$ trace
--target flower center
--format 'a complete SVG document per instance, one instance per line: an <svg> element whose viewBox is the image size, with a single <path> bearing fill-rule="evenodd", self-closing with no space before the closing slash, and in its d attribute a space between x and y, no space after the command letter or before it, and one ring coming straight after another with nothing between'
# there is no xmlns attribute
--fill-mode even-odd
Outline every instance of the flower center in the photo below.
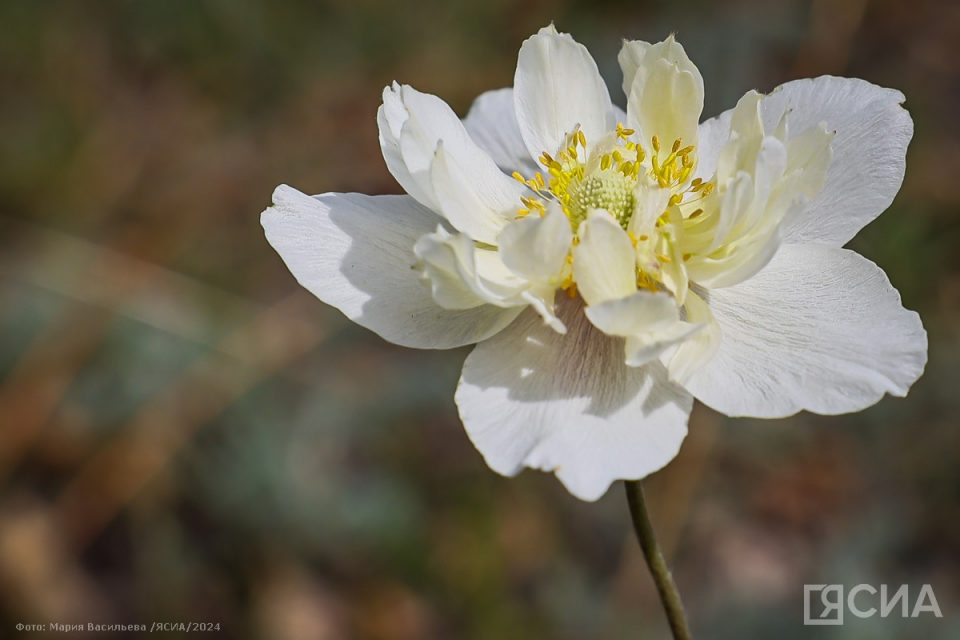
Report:
<svg viewBox="0 0 960 640"><path fill-rule="evenodd" d="M652 290L661 290L669 272L677 270L688 255L679 249L686 226L698 223L702 211L694 205L714 189L715 183L690 178L695 165L694 145L686 146L677 138L668 149L662 148L657 135L650 137L649 154L642 144L635 140L636 132L618 123L616 130L589 148L584 132L578 128L568 134L561 149L554 156L544 151L538 160L547 170L547 178L538 172L529 180L516 171L512 176L531 190L533 195L520 197L523 207L518 210L518 218L534 212L545 216L547 202L557 202L569 220L576 244L579 227L592 209L603 209L613 216L628 233L637 253L637 286ZM577 287L569 275L561 287L574 296Z"/></svg>
<svg viewBox="0 0 960 640"><path fill-rule="evenodd" d="M568 203L569 215L572 222L579 222L586 218L587 213L591 208L604 209L619 220L625 228L628 223L635 205L633 193L634 181L621 173L609 170L571 182L569 189L570 198Z"/></svg>
<svg viewBox="0 0 960 640"><path fill-rule="evenodd" d="M669 152L662 153L658 136L651 137L649 157L642 145L634 141L635 131L618 124L615 132L589 150L584 132L578 128L567 135L563 147L553 156L544 151L538 160L547 168L548 179L538 172L530 180L515 171L513 177L531 189L535 195L522 197L518 217L527 216L532 210L544 215L546 201L555 200L560 204L575 233L591 209L605 209L627 229L637 207L639 189L659 187L671 191L668 206L683 204L691 196L699 197L708 194L713 185L696 180L686 185L695 164L694 146L683 147L681 139L675 140Z"/></svg>

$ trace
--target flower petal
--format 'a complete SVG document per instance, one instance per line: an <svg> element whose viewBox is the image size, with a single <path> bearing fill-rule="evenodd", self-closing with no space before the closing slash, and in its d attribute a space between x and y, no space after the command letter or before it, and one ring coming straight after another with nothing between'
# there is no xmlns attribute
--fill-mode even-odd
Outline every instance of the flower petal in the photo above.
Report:
<svg viewBox="0 0 960 640"><path fill-rule="evenodd" d="M485 92L477 97L463 122L467 131L480 148L487 152L501 170L508 174L518 171L527 177L540 169L526 148L515 113L513 88L504 88Z"/></svg>
<svg viewBox="0 0 960 640"><path fill-rule="evenodd" d="M623 73L623 86L628 102L628 122L640 131L642 140L647 141L654 135L658 136L664 144L669 145L676 139L682 139L684 146L697 143L698 123L703 107L704 91L703 80L699 71L686 54L682 46L671 36L656 45L640 41L625 41L618 57Z"/></svg>
<svg viewBox="0 0 960 640"><path fill-rule="evenodd" d="M506 226L497 240L501 257L505 265L514 272L530 281L548 283L558 278L565 265L572 240L572 233L568 219L557 204L552 203L543 217L533 213Z"/></svg>
<svg viewBox="0 0 960 640"><path fill-rule="evenodd" d="M627 297L609 300L586 308L585 313L592 324L607 335L625 337L625 364L633 367L645 365L672 347L686 340L698 332L703 326L681 321L675 299L667 293L640 290Z"/></svg>
<svg viewBox="0 0 960 640"><path fill-rule="evenodd" d="M684 306L686 322L700 329L677 344L675 349L663 354L661 361L667 366L670 379L684 385L689 379L691 374L712 359L719 347L721 338L720 329L709 307L702 297L706 295L700 287L688 293Z"/></svg>
<svg viewBox="0 0 960 640"><path fill-rule="evenodd" d="M720 153L729 139L732 117L735 107L703 122L698 126L698 141L696 153L696 163L693 173L693 177L697 177L704 181L711 179L715 173Z"/></svg>
<svg viewBox="0 0 960 640"><path fill-rule="evenodd" d="M606 336L588 323L578 303L566 299L560 306L560 316L570 329L565 337L546 330L533 313L527 313L497 337L478 345L467 358L455 398L468 435L493 470L513 476L525 466L555 472L568 490L582 500L596 500L617 479L639 479L661 468L675 456L687 431L686 422L693 402L683 389L667 381L664 369L657 363L640 368L628 368L623 361L623 340Z"/></svg>
<svg viewBox="0 0 960 640"><path fill-rule="evenodd" d="M591 305L626 296L636 291L636 254L629 237L616 220L604 210L594 210L580 226L579 235L580 241L573 249L573 270L578 290L585 301Z"/></svg>
<svg viewBox="0 0 960 640"><path fill-rule="evenodd" d="M666 293L641 290L625 297L607 300L599 304L589 306L584 311L593 325L608 335L625 337L645 332L667 328L679 319L679 311L672 296Z"/></svg>
<svg viewBox="0 0 960 640"><path fill-rule="evenodd" d="M477 247L469 236L462 234L450 234L441 226L435 232L423 235L415 244L414 253L420 260L419 265L438 305L450 309L465 309L487 304L508 308L521 308L531 304L550 327L561 334L567 330L555 315L553 303L555 287L547 283L531 282L508 268L496 249Z"/></svg>
<svg viewBox="0 0 960 640"><path fill-rule="evenodd" d="M420 259L425 278L430 285L435 300L440 306L450 309L466 309L487 303L507 307L526 303L519 300L518 295L527 288L527 282L514 274L505 266L495 250L477 248L471 238L464 234L450 234L441 225L432 233L426 234L414 244L414 254Z"/></svg>
<svg viewBox="0 0 960 640"><path fill-rule="evenodd" d="M514 218L521 205L520 197L527 191L523 186L499 171L492 163L462 163L463 156L456 156L447 151L446 145L441 140L437 146L431 171L431 180L435 199L438 204L438 211L456 228L477 241L495 245L502 229Z"/></svg>
<svg viewBox="0 0 960 640"><path fill-rule="evenodd" d="M488 242L496 236L506 219L501 214L519 206L519 198L525 189L501 171L494 162L470 137L463 124L450 107L438 97L420 92L409 86L394 85L384 90L384 102L379 113L381 146L389 169L404 189L424 205L444 216L458 229L481 241Z"/></svg>
<svg viewBox="0 0 960 640"><path fill-rule="evenodd" d="M693 252L686 265L690 278L700 285L711 289L732 286L749 278L765 266L780 245L780 224L802 209L823 185L823 177L830 160L830 145L833 135L819 125L808 128L805 133L788 140L787 117L782 118L771 134L762 120L762 96L753 90L744 95L731 115L729 136L716 161L716 197L704 200L702 206L707 218L716 218L713 228L714 238L706 250ZM703 236L699 231L698 246Z"/></svg>
<svg viewBox="0 0 960 640"><path fill-rule="evenodd" d="M664 329L654 332L643 333L627 337L625 343L625 362L628 366L635 367L645 365L659 357L669 350L682 344L693 338L704 329L704 325L678 321Z"/></svg>
<svg viewBox="0 0 960 640"><path fill-rule="evenodd" d="M910 115L901 105L905 98L899 91L879 87L863 80L824 76L785 83L762 100L762 111L766 129L771 131L787 111L791 137L795 137L824 122L827 130L837 133L831 144L833 158L826 175L826 182L816 197L797 214L784 221L783 237L786 244L817 243L840 247L888 207L899 190L904 176L906 150L913 133L913 124ZM701 132L709 131L722 140L724 120L729 122L728 112L701 125ZM700 157L698 175L713 164L705 144Z"/></svg>
<svg viewBox="0 0 960 640"><path fill-rule="evenodd" d="M429 182L413 176L407 167L400 150L400 140L403 126L408 118L408 114L401 98L401 86L395 82L383 90L383 101L377 112L377 120L379 131L379 140L383 157L388 169L406 193L412 196L419 202L431 209L437 208Z"/></svg>
<svg viewBox="0 0 960 640"><path fill-rule="evenodd" d="M818 245L785 245L763 271L735 287L709 291L709 305L723 333L718 352L705 366L694 372L685 386L702 402L729 416L783 417L804 409L825 415L859 411L879 401L885 393L903 397L922 372L927 358L927 337L917 313L903 309L899 295L880 268L852 251Z"/></svg>
<svg viewBox="0 0 960 640"><path fill-rule="evenodd" d="M589 142L597 140L613 128L611 103L609 93L594 61L585 47L577 42L568 34L559 34L551 24L525 41L520 48L514 83L514 95L516 115L523 138L531 157L538 158L544 151L554 154L563 143L565 135L579 125Z"/></svg>
<svg viewBox="0 0 960 640"><path fill-rule="evenodd" d="M323 301L337 308L352 320L394 343L414 348L452 348L481 341L496 333L512 321L520 311L485 305L462 311L444 310L437 305L413 268L415 260L413 247L418 237L435 228L440 219L407 196L368 196L356 194L327 194L311 197L282 184L273 193L274 205L262 213L261 220L267 239L279 254L299 283Z"/></svg>

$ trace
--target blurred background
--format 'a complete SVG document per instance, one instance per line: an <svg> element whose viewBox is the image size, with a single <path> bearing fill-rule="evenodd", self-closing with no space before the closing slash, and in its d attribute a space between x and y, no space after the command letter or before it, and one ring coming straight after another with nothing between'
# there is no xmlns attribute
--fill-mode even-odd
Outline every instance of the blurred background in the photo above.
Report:
<svg viewBox="0 0 960 640"><path fill-rule="evenodd" d="M904 186L891 209L856 238L852 246L884 267L909 307L920 311L930 335L930 364L908 399L885 399L867 412L843 417L800 416L773 422L726 419L698 405L681 456L647 482L648 500L699 638L960 638L960 223L960 127L960 6L947 0L865 0L690 2L544 1L305 2L161 1L77 3L0 1L0 440L0 638L17 637L15 623L220 622L224 638L311 639L665 638L666 624L631 532L620 485L594 505L577 501L551 476L529 471L509 481L488 470L458 424L452 395L465 352L417 352L391 346L301 291L263 237L258 216L281 181L305 191L399 192L381 160L374 117L383 86L396 79L445 98L462 115L479 92L511 84L517 49L524 38L551 20L589 46L621 106L616 55L622 37L658 40L675 31L706 78L706 117L730 107L744 91L820 74L856 76L904 91L916 125ZM932 585L946 618L854 620L844 627L802 627L803 583Z"/></svg>

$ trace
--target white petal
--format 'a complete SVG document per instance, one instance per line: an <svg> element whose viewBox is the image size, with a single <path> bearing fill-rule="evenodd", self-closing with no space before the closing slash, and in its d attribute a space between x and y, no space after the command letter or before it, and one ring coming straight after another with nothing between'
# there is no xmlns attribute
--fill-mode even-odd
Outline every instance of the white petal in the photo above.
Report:
<svg viewBox="0 0 960 640"><path fill-rule="evenodd" d="M681 46L671 36L659 43L651 44L640 41L625 41L618 57L624 76L624 91L628 99L628 121L640 131L644 143L656 134L668 147L675 139L681 139L684 145L696 144L699 118L703 107L704 90L702 77Z"/></svg>
<svg viewBox="0 0 960 640"><path fill-rule="evenodd" d="M394 343L415 348L451 348L484 340L510 323L519 311L485 305L464 311L448 311L437 306L413 267L415 260L413 245L420 236L436 227L440 219L407 196L367 196L356 194L327 194L313 198L287 186L279 186L273 194L274 205L262 213L261 220L267 238L301 285L326 303L336 307L349 318Z"/></svg>
<svg viewBox="0 0 960 640"><path fill-rule="evenodd" d="M423 204L447 218L458 229L484 242L497 235L505 220L499 215L519 206L519 198L524 188L501 171L494 162L470 137L460 120L449 106L438 97L420 92L406 85L395 85L384 90L384 101L379 114L381 144L388 167L403 187ZM434 170L439 149L442 145L439 167Z"/></svg>
<svg viewBox="0 0 960 640"><path fill-rule="evenodd" d="M700 401L730 416L783 417L804 409L823 414L836 414L861 410L879 401L885 393L903 397L922 372L927 358L927 338L917 313L903 309L899 295L880 268L857 254L843 249L814 245L784 245L769 265L754 277L734 287L709 291L709 304L723 334L717 355L693 375L686 386Z"/></svg>
<svg viewBox="0 0 960 640"><path fill-rule="evenodd" d="M636 254L629 237L616 220L605 211L599 210L590 213L587 220L581 223L579 234L580 241L573 249L573 270L578 290L585 301L591 305L632 294L636 289Z"/></svg>
<svg viewBox="0 0 960 640"><path fill-rule="evenodd" d="M732 111L730 122L731 129L729 138L721 150L717 163L717 182L721 185L735 178L739 173L744 172L752 174L756 166L757 155L765 133L760 107L763 96L752 89L742 96Z"/></svg>
<svg viewBox="0 0 960 640"><path fill-rule="evenodd" d="M906 151L913 133L913 124L909 114L901 105L905 98L899 91L882 88L862 80L824 76L787 83L775 89L763 103L764 120L768 123L775 123L783 111L788 110L791 131L798 135L824 121L828 131L837 131L832 144L833 157L823 188L801 214L785 221L784 242L794 244L814 242L840 247L888 207L899 190L904 176Z"/></svg>
<svg viewBox="0 0 960 640"><path fill-rule="evenodd" d="M642 290L622 298L612 299L586 308L585 313L593 325L608 335L624 337L667 328L679 319L679 311L672 297L665 293Z"/></svg>
<svg viewBox="0 0 960 640"><path fill-rule="evenodd" d="M608 335L625 337L625 361L628 366L641 366L660 356L663 352L692 336L703 327L679 320L679 310L673 297L666 293L641 290L627 297L608 301L587 307L585 313L593 325Z"/></svg>
<svg viewBox="0 0 960 640"><path fill-rule="evenodd" d="M730 109L715 117L709 119L701 123L698 128L698 139L696 153L696 164L692 175L706 181L711 179L715 173L720 152L729 139L731 118L734 110Z"/></svg>
<svg viewBox="0 0 960 640"><path fill-rule="evenodd" d="M464 309L486 304L508 307L527 304L517 296L528 287L528 283L508 270L495 250L477 248L471 238L464 234L451 234L439 226L434 232L423 235L414 245L413 252L420 260L425 278L429 284L437 304L447 309Z"/></svg>
<svg viewBox="0 0 960 640"><path fill-rule="evenodd" d="M408 169L400 151L400 139L403 126L408 118L407 110L402 101L400 85L395 82L383 90L383 102L378 110L377 117L380 144L385 163L388 169L403 189L426 207L436 209L432 188L428 181L414 178Z"/></svg>
<svg viewBox="0 0 960 640"><path fill-rule="evenodd" d="M528 151L535 158L545 151L554 154L563 142L565 135L580 126L589 142L596 141L613 128L611 103L608 91L593 59L585 47L578 43L568 34L559 34L552 24L526 40L520 48L514 83L514 97L517 120Z"/></svg>
<svg viewBox="0 0 960 640"><path fill-rule="evenodd" d="M533 212L525 217L506 226L497 240L501 257L505 265L514 272L530 281L536 282L551 283L559 277L566 263L572 240L572 233L568 219L559 206L548 206L546 215L542 217Z"/></svg>
<svg viewBox="0 0 960 640"><path fill-rule="evenodd" d="M672 193L671 189L661 188L655 180L641 173L641 178L633 192L635 204L633 213L628 224L627 230L635 236L639 236L647 233L649 229L655 225L656 220L668 210L670 197Z"/></svg>
<svg viewBox="0 0 960 640"><path fill-rule="evenodd" d="M553 302L556 287L551 283L531 282L506 267L497 249L477 247L467 234L450 234L442 226L434 232L422 235L412 249L420 261L418 265L438 305L446 309L468 309L481 305L490 304L506 308L520 308L531 305L553 331L564 333L567 329L554 313Z"/></svg>
<svg viewBox="0 0 960 640"><path fill-rule="evenodd" d="M703 298L707 294L698 287L697 290L689 292L684 307L686 321L700 329L677 344L677 348L663 354L662 361L667 365L670 379L682 384L688 381L692 373L710 361L718 350L721 338L720 329L709 307Z"/></svg>
<svg viewBox="0 0 960 640"><path fill-rule="evenodd" d="M822 128L811 128L808 133L784 143L783 139L787 134L787 120L783 118L772 134L766 130L761 115L762 96L752 90L742 98L730 116L730 132L716 162L717 197L702 204L709 217L715 217L714 236L707 250L694 252L686 264L690 278L702 286L712 288L732 286L754 275L770 260L780 243L780 223L801 209L805 201L819 189L823 173L830 156L829 145L831 138Z"/></svg>
<svg viewBox="0 0 960 640"><path fill-rule="evenodd" d="M468 435L494 471L512 476L525 466L554 472L572 494L584 500L597 500L616 479L639 479L661 468L675 456L686 433L686 422L693 402L681 388L667 381L663 368L658 363L640 368L628 368L623 361L623 340L605 336L587 321L578 304L566 299L559 314L571 331L563 337L548 330L529 312L500 335L478 346L467 358L455 398Z"/></svg>
<svg viewBox="0 0 960 640"><path fill-rule="evenodd" d="M431 181L438 210L454 227L480 242L495 244L500 231L514 218L521 205L520 197L528 191L515 180L507 177L488 160L478 163L464 161L464 155L456 156L448 151L445 143L441 141L437 146L431 171Z"/></svg>
<svg viewBox="0 0 960 640"><path fill-rule="evenodd" d="M691 280L705 287L712 288L728 287L744 281L752 277L767 265L779 249L781 241L777 228L772 228L768 232L751 234L726 245L719 256L693 257L686 265Z"/></svg>
<svg viewBox="0 0 960 640"><path fill-rule="evenodd" d="M477 97L463 122L466 129L472 138L496 163L507 174L517 171L526 176L530 176L540 168L527 150L516 117L512 87L486 92Z"/></svg>
<svg viewBox="0 0 960 640"><path fill-rule="evenodd" d="M628 337L625 344L625 362L628 366L635 367L645 365L659 357L669 350L688 341L702 331L706 325L694 324L678 321L664 329L653 332L640 334Z"/></svg>

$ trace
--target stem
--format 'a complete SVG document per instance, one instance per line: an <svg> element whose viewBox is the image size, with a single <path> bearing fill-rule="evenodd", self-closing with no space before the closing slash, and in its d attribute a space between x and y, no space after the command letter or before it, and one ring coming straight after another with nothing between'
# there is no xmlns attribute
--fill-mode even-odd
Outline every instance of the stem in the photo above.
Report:
<svg viewBox="0 0 960 640"><path fill-rule="evenodd" d="M667 566L656 539L646 506L642 486L640 480L626 480L625 485L628 503L635 532L646 561L659 593L673 636L674 640L691 640L692 637L686 620L681 599L675 583Z"/></svg>

